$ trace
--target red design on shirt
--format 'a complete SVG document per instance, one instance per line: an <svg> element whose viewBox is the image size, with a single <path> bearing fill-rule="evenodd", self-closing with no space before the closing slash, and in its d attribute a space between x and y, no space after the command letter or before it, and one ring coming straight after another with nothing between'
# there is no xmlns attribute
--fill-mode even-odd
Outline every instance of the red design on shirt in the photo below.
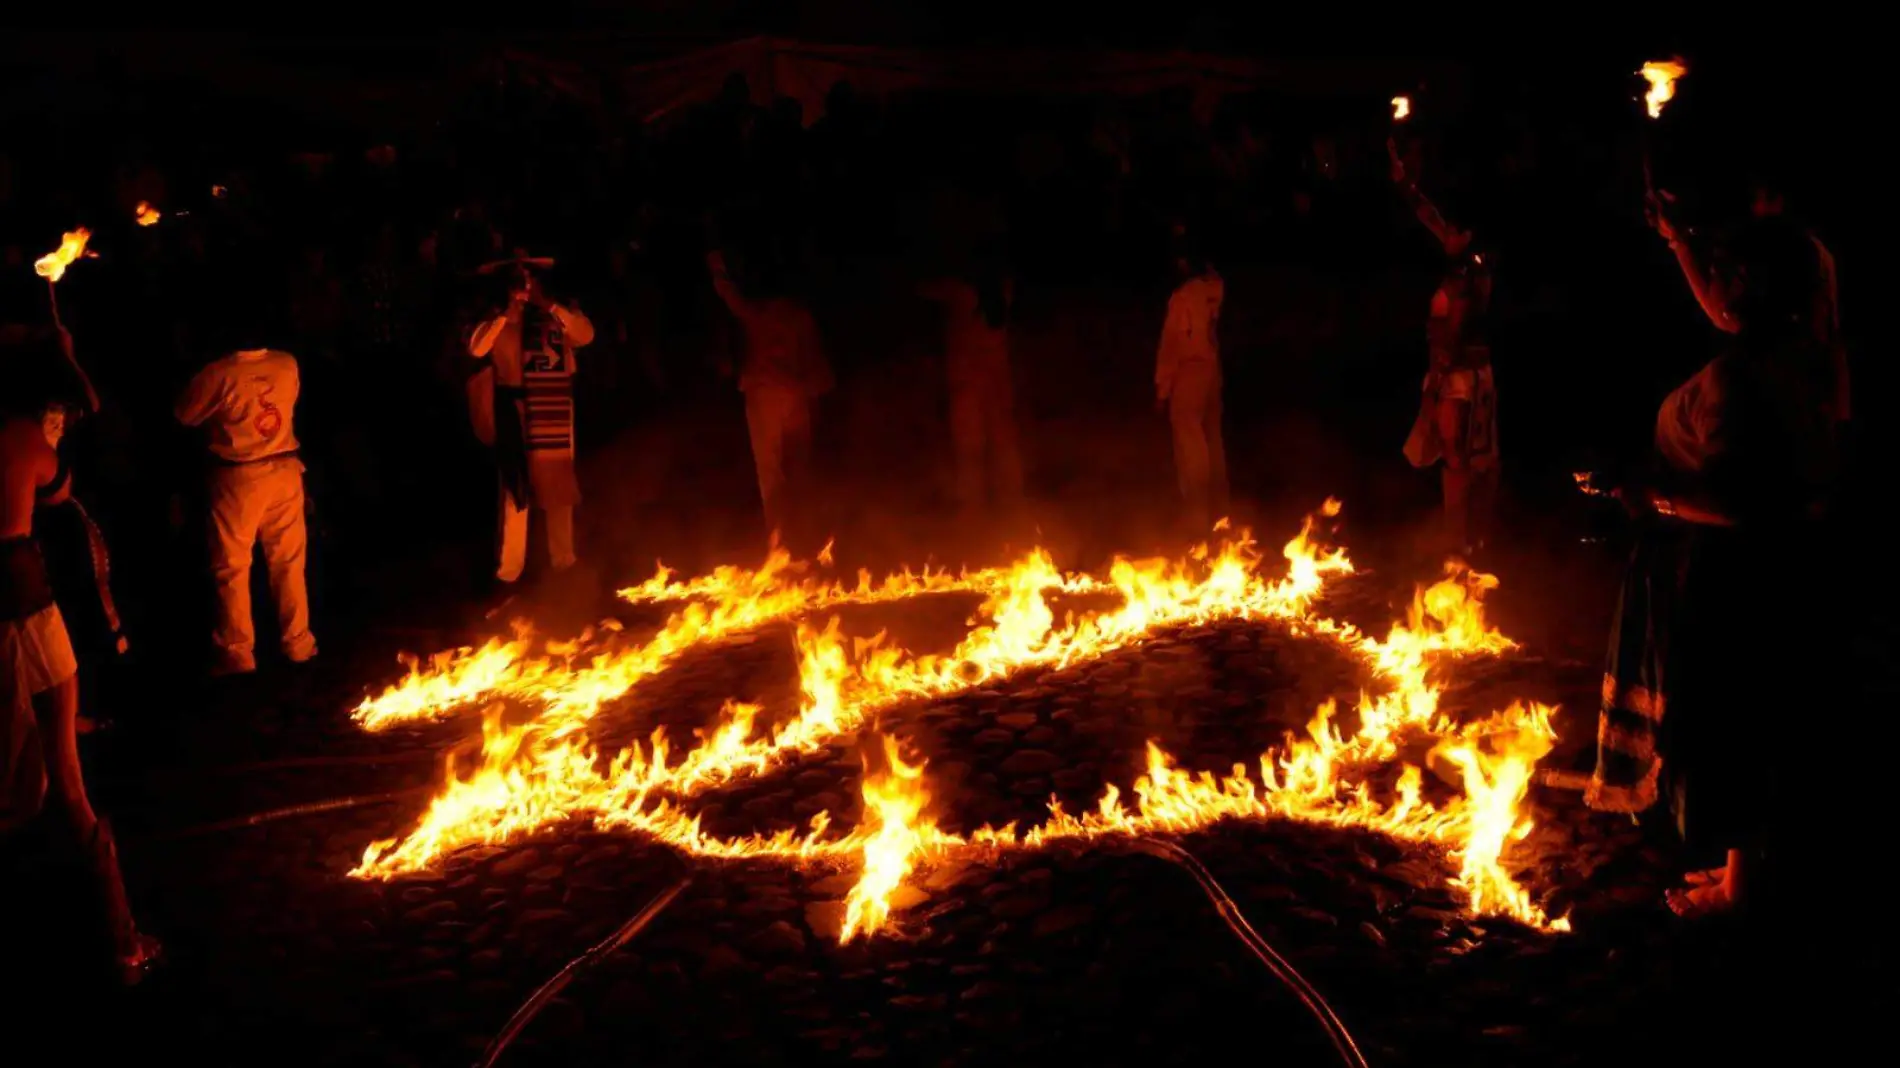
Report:
<svg viewBox="0 0 1900 1068"><path fill-rule="evenodd" d="M262 438L268 439L274 436L281 430L283 423L283 416L278 407L269 398L275 387L266 380L261 378L254 380L264 383L258 395L259 412L253 417L253 429Z"/></svg>

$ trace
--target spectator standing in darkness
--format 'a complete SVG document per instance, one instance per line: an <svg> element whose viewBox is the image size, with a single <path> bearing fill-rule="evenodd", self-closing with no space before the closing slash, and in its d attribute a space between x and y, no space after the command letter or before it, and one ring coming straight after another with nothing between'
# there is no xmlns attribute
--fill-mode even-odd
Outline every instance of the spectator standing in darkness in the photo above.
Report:
<svg viewBox="0 0 1900 1068"><path fill-rule="evenodd" d="M1192 248L1183 250L1176 258L1177 285L1170 299L1158 349L1155 377L1157 408L1169 414L1179 489L1185 505L1185 521L1201 533L1228 507L1228 483L1222 432L1222 378L1218 332L1225 285L1220 275Z"/></svg>
<svg viewBox="0 0 1900 1068"><path fill-rule="evenodd" d="M1411 178L1393 142L1388 141L1392 178L1419 219L1439 243L1446 258L1440 285L1433 295L1427 328L1428 372L1423 384L1420 412L1404 448L1409 461L1421 468L1442 460L1443 536L1447 549L1469 555L1487 542L1495 510L1500 458L1497 428L1497 392L1492 368L1489 321L1493 279L1484 255L1474 247L1472 232L1448 221Z"/></svg>
<svg viewBox="0 0 1900 1068"><path fill-rule="evenodd" d="M246 298L246 290L262 288L233 285L224 290L235 296L212 324L221 354L194 376L177 402L175 413L182 425L203 429L209 458L209 529L213 576L218 595L214 674L248 673L256 669L249 577L255 546L261 543L278 617L282 651L291 662L306 662L318 653L311 630L305 572L307 549L303 471L293 419L302 382L296 357L266 345L272 329L259 315L263 297Z"/></svg>
<svg viewBox="0 0 1900 1068"><path fill-rule="evenodd" d="M730 277L722 252L707 255L714 289L741 325L744 333L744 355L737 382L745 398L747 422L766 522L774 537L791 537L802 517L809 465L812 401L830 390L834 382L813 315L801 303L781 295L758 300L744 295Z"/></svg>
<svg viewBox="0 0 1900 1068"><path fill-rule="evenodd" d="M919 292L939 305L943 314L946 378L956 469L956 494L959 506L967 513L978 511L988 504L1006 508L1020 502L1023 478L1014 414L1008 324L1013 288L1010 281L995 269L980 269L967 278L951 278L927 282Z"/></svg>

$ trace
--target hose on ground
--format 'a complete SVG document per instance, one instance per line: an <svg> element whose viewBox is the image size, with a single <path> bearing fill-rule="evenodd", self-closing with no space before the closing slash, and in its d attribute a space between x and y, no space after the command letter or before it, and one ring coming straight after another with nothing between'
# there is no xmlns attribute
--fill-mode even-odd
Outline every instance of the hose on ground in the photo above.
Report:
<svg viewBox="0 0 1900 1068"><path fill-rule="evenodd" d="M1368 1063L1348 1030L1327 1002L1249 923L1242 912L1203 864L1188 851L1174 842L1155 838L1139 838L1132 843L1132 848L1175 864L1189 873L1214 905L1219 916L1234 935L1270 972L1295 994L1320 1023L1343 1063L1349 1068L1368 1068Z"/></svg>
<svg viewBox="0 0 1900 1068"><path fill-rule="evenodd" d="M279 808L239 817L202 824L154 835L152 840L163 841L195 837L230 830L242 829L280 820L374 805L428 793L434 790L434 785L324 800Z"/></svg>
<svg viewBox="0 0 1900 1068"><path fill-rule="evenodd" d="M571 961L533 993L510 1018L504 1027L490 1043L477 1063L478 1068L492 1068L509 1045L546 1004L575 978L618 950L638 934L692 883L693 875L689 872L660 892L624 924L605 939Z"/></svg>

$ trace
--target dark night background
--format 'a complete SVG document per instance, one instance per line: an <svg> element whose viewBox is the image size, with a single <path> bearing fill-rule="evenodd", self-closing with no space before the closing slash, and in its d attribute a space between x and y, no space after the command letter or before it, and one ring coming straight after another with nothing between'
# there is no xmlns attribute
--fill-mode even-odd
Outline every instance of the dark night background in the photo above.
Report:
<svg viewBox="0 0 1900 1068"><path fill-rule="evenodd" d="M1353 551L1399 581L1427 573L1436 481L1401 458L1424 364L1423 325L1439 257L1386 179L1387 98L1411 93L1418 115L1404 130L1433 198L1495 251L1497 368L1505 493L1498 558L1505 629L1592 682L1624 544L1617 517L1572 490L1570 472L1640 455L1662 395L1708 360L1716 340L1642 213L1642 150L1693 221L1738 215L1749 170L1771 169L1836 258L1855 386L1851 460L1825 544L1790 546L1788 566L1838 586L1825 620L1779 620L1765 574L1762 624L1838 631L1846 693L1790 717L1789 751L1814 754L1815 851L1855 870L1877 866L1889 832L1867 832L1893 751L1892 539L1885 537L1894 382L1881 282L1892 194L1888 71L1872 32L1810 6L1744 24L1661 25L1643 12L1524 10L1503 18L1419 10L1403 21L1263 11L1262 5L1170 4L1131 14L1027 4L685 3L534 5L536 28L369 32L379 13L324 9L331 26L290 31L17 30L0 37L0 239L25 257L0 267L0 321L41 321L46 295L29 262L83 222L100 254L59 283L59 303L108 409L74 434L83 496L106 528L135 652L126 663L86 667L87 702L120 718L98 789L134 835L203 814L216 799L177 800L146 771L296 752L302 735L328 731L400 648L442 648L493 628L473 580L491 563L492 473L467 433L454 343L472 297L456 268L481 259L468 220L483 214L503 242L560 257L552 288L579 301L603 334L581 357L582 580L528 598L557 617L587 620L594 596L664 560L686 571L756 557L762 534L738 395L710 367L737 342L700 263L715 242L753 276L786 282L815 308L841 385L818 414L817 465L841 557L862 564L981 559L1030 533L952 517L936 321L913 284L991 236L1006 245L1021 300L1012 338L1034 535L1073 567L1167 544L1173 488L1166 427L1149 410L1154 341L1166 303L1168 226L1182 220L1205 242L1228 283L1223 342L1228 453L1238 512L1273 539L1325 495L1345 500ZM310 465L313 595L329 673L258 728L195 682L205 597L189 515L193 469L166 400L197 364L218 291L237 278L305 316L291 327L307 388L297 420ZM1199 53L1260 60L1272 74L1195 122L1185 93L1048 95L961 89L861 95L857 113L761 127L779 140L734 150L704 103L644 126L628 111L624 71L756 34L804 42L960 51ZM245 1063L251 1027L195 1017L230 989L192 971L220 958L177 937L186 959L159 1010L214 1063ZM1610 1063L1614 1012L1542 1047L1416 1046L1404 1063ZM1638 64L1676 51L1692 66L1661 122L1642 117ZM1605 984L1636 983L1618 949L1615 922L1594 934ZM1126 131L1130 170L1118 185L1101 144L1104 122ZM450 1063L434 1038L409 1035L389 1063ZM134 883L174 863L155 846L128 850ZM1844 906L1878 924L1879 887L1849 889ZM1725 1011L1650 976L1706 1021ZM168 212L157 228L130 225L140 198ZM1573 758L1590 731L1585 707L1565 729ZM73 613L76 643L97 653L97 624ZM1703 1036L1686 1024L1657 1049L1697 1049ZM1624 1010L1661 1028L1676 1003ZM660 1050L670 1064L714 1055L683 1045ZM1782 1039L1823 1015L1803 1002ZM301 1063L295 1047L247 1059Z"/></svg>

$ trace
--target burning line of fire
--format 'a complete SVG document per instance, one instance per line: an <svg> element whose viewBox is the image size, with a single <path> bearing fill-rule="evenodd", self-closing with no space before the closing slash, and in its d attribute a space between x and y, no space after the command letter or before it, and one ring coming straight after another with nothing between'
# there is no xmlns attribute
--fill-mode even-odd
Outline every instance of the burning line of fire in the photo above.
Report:
<svg viewBox="0 0 1900 1068"><path fill-rule="evenodd" d="M1438 690L1426 679L1428 655L1502 652L1512 644L1483 622L1482 595L1496 580L1460 568L1416 597L1407 621L1381 641L1307 611L1328 577L1352 571L1344 552L1320 550L1311 520L1285 551L1289 574L1275 583L1259 576L1260 554L1244 532L1213 552L1202 546L1185 561L1116 561L1106 581L1060 574L1040 550L1004 570L913 575L847 588L808 580L777 554L760 570L728 569L679 584L664 569L645 585L621 593L631 601L691 599L647 644L576 667L577 647L528 665L525 637L444 659L357 711L367 727L378 713L429 711L495 693L541 697L541 715L517 727L504 726L499 705L484 718L482 765L464 778L451 767L443 790L409 836L371 844L354 875L386 878L427 867L448 851L475 843L501 843L570 817L591 816L600 827L640 830L687 852L708 857L776 856L796 861L859 859L864 874L848 898L844 940L885 927L892 894L917 864L951 851L1035 848L1057 841L1199 829L1219 820L1285 818L1357 827L1451 847L1474 912L1508 914L1537 926L1557 928L1497 862L1504 847L1530 830L1519 809L1535 764L1553 739L1548 708L1516 706L1478 724L1456 728L1437 715ZM1139 803L1131 813L1110 784L1095 813L1071 817L1052 800L1046 823L1018 835L1014 827L980 829L965 839L922 817L928 796L921 772L886 738L884 767L864 779L866 824L840 837L826 837L830 816L820 812L806 832L719 839L675 803L741 775L756 774L862 727L877 711L914 698L953 694L1036 665L1065 666L1137 643L1163 627L1233 618L1279 619L1357 654L1390 689L1360 698L1358 731L1342 737L1324 706L1303 739L1262 756L1257 782L1239 765L1224 779L1178 771L1166 753L1150 745L1148 772L1133 786ZM672 764L664 734L621 751L603 772L581 729L593 713L687 648L817 607L952 589L988 591L984 619L948 657L914 655L873 637L848 651L835 618L821 630L801 623L796 633L803 700L799 714L766 737L752 739L755 706L729 703L721 723ZM1406 767L1389 802L1375 801L1365 783L1349 784L1346 775L1396 757L1401 739L1422 736L1463 776L1464 796L1439 807L1422 800L1418 768ZM1114 589L1123 604L1057 625L1043 595L1049 589Z"/></svg>

